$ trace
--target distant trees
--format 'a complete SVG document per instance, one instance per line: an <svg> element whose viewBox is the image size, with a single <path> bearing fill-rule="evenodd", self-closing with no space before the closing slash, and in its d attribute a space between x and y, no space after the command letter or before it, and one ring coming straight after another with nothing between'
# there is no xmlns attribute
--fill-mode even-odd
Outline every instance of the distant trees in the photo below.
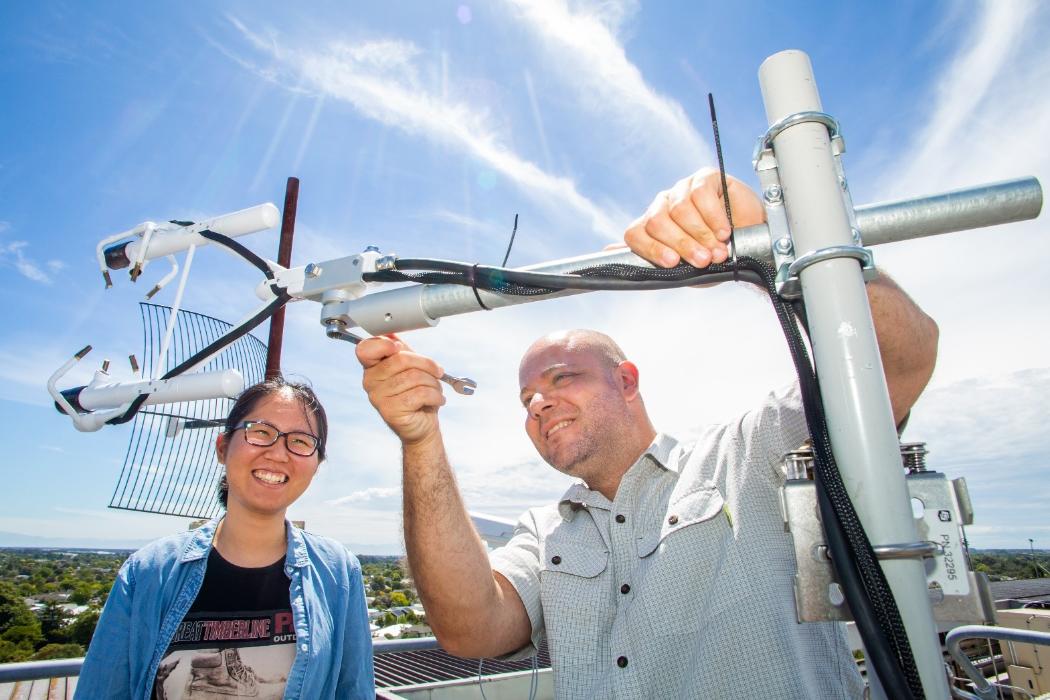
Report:
<svg viewBox="0 0 1050 700"><path fill-rule="evenodd" d="M88 609L77 616L75 620L69 625L68 632L68 637L70 642L81 645L85 649L88 647L93 636L100 614L99 609Z"/></svg>
<svg viewBox="0 0 1050 700"><path fill-rule="evenodd" d="M39 612L40 629L44 639L51 643L65 643L68 639L66 627L70 614L55 601L47 601Z"/></svg>
<svg viewBox="0 0 1050 700"><path fill-rule="evenodd" d="M118 570L127 555L123 553L83 552L64 552L48 550L0 550L0 663L19 661L64 658L82 656L91 640L102 606ZM89 607L76 615L63 606L68 603ZM36 601L41 604L35 614L28 604Z"/></svg>
<svg viewBox="0 0 1050 700"><path fill-rule="evenodd" d="M82 656L89 645L110 588L128 553L23 549L0 549L0 663L29 660L63 658ZM385 612L375 621L383 627L401 622L417 623L417 616L409 610L399 616L388 608L404 608L416 603L418 596L397 557L360 556L364 583L372 602L369 607ZM87 607L73 611L71 605Z"/></svg>
<svg viewBox="0 0 1050 700"><path fill-rule="evenodd" d="M1016 579L1025 579L1046 577L1050 566L1050 553L1043 551L1032 552L1011 550L982 550L971 553L971 560L975 571L986 573L993 580Z"/></svg>
<svg viewBox="0 0 1050 700"><path fill-rule="evenodd" d="M22 597L14 586L8 582L0 582L0 662L20 661L29 657L44 640L40 621L27 607Z"/></svg>
<svg viewBox="0 0 1050 700"><path fill-rule="evenodd" d="M85 648L78 644L74 643L52 643L44 646L28 658L33 661L72 658L84 656L85 652Z"/></svg>

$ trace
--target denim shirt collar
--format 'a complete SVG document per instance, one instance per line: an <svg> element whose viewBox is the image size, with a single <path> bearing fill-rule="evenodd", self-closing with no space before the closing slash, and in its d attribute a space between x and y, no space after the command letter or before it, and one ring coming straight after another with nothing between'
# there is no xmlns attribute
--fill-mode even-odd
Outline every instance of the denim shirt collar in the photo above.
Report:
<svg viewBox="0 0 1050 700"><path fill-rule="evenodd" d="M218 517L209 521L195 530L184 547L181 562L185 563L199 560L207 557L211 550L215 533L222 517ZM300 568L306 566L309 562L306 544L302 532L285 519L285 529L287 540L285 567Z"/></svg>

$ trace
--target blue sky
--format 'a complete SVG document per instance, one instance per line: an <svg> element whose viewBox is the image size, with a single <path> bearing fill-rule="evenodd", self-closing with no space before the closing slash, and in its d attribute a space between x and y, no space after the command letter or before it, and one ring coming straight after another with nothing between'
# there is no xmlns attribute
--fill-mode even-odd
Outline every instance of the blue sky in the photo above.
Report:
<svg viewBox="0 0 1050 700"><path fill-rule="evenodd" d="M0 12L0 73L5 99L0 115L0 313L0 421L8 447L0 532L95 541L148 538L186 527L183 520L106 509L127 447L127 427L80 435L52 409L44 387L49 374L88 342L97 348L67 381L84 380L100 360L142 351L137 303L162 273L159 263L135 286L119 274L106 292L92 258L97 240L147 220L196 219L282 198L287 175L302 179L294 265L352 254L373 243L390 252L495 263L501 260L515 212L521 221L511 264L521 265L594 251L613 241L660 189L712 162L705 93L715 92L728 169L752 184L752 140L766 128L756 74L764 57L790 47L810 53L826 110L840 119L848 147L846 165L855 203L914 196L1050 171L1044 135L1050 131L1050 50L1045 45L1050 9L1037 3L726 3L492 0L486 3L312 3L308 11L278 3L6 3ZM567 481L539 461L524 435L515 379L520 352L535 337L560 327L590 325L616 336L641 367L643 386L658 428L686 437L702 424L729 419L790 378L787 354L766 303L751 290L724 285L715 289L587 296L450 319L406 338L456 374L472 376L482 387L474 398L451 396L443 414L450 453L470 508L507 517L557 497ZM976 546L1050 546L1046 392L1050 387L1050 285L1042 268L1050 249L1040 221L877 248L876 258L942 325L941 354L932 386L915 410L906 438L930 442L930 466L970 480L978 519L969 536ZM350 347L325 339L314 304L289 308L284 367L315 382L335 423L329 459L292 515L364 552L400 549L397 443L369 408ZM194 263L184 307L233 321L254 307L255 274L225 255L203 248ZM276 231L241 239L263 255L275 256ZM171 304L175 284L155 299Z"/></svg>

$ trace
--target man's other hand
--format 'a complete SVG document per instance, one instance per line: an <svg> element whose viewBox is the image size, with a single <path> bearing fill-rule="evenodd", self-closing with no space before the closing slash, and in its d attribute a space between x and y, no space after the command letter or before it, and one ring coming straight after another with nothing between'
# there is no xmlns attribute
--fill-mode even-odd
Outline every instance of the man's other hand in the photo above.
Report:
<svg viewBox="0 0 1050 700"><path fill-rule="evenodd" d="M698 268L725 261L729 255L727 242L730 236L730 226L726 214L719 171L712 168L703 168L692 175L679 181L670 189L659 193L642 216L635 220L625 232L624 239L633 252L660 267L674 267L682 259ZM756 194L738 179L727 175L727 184L735 227L740 228L758 224L765 220L764 208Z"/></svg>
<svg viewBox="0 0 1050 700"><path fill-rule="evenodd" d="M417 444L437 436L439 432L437 410L446 402L439 379L444 371L431 359L414 352L401 340L387 337L375 337L364 340L357 345L356 354L365 370L362 383L372 404L386 423L404 444Z"/></svg>

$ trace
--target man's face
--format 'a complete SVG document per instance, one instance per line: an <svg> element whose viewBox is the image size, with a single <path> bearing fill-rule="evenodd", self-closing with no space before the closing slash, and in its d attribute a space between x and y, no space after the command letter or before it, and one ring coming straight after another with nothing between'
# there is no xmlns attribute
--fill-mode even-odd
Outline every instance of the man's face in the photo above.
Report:
<svg viewBox="0 0 1050 700"><path fill-rule="evenodd" d="M602 454L619 442L615 437L631 418L624 394L619 385L617 366L605 355L583 344L560 340L539 342L532 346L523 359L519 371L520 399L527 412L525 424L527 434L544 460L560 471L592 483L603 463Z"/></svg>

